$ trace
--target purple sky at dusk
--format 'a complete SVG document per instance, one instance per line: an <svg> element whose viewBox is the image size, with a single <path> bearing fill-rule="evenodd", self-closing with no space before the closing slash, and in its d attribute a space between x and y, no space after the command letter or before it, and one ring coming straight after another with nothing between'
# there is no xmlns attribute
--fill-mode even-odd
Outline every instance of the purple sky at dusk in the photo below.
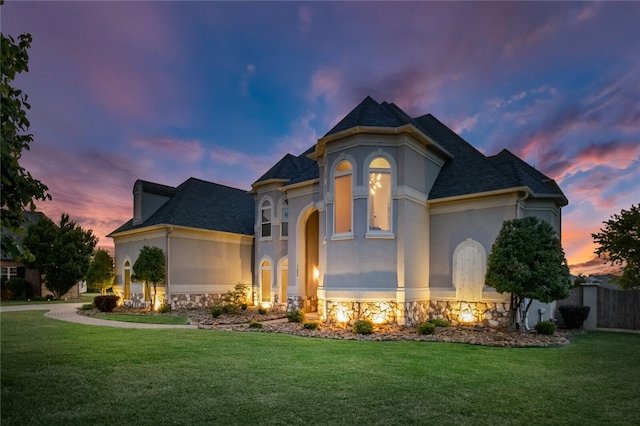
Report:
<svg viewBox="0 0 640 426"><path fill-rule="evenodd" d="M393 102L413 116L431 113L484 153L492 156L505 147L557 181L571 202L563 211L563 245L573 273L597 271L592 236L611 215L640 202L640 7L640 2L425 3L368 3L70 2L9 2L0 7L2 34L15 36L27 31L33 36L28 73L19 76L13 84L27 93L32 107L28 114L34 141L21 163L48 187L53 200L37 207L56 221L63 211L100 237L100 246L113 246L112 240L104 236L132 217L132 188L136 178L176 186L191 176L245 189L286 153L301 154L369 94L377 101Z"/></svg>

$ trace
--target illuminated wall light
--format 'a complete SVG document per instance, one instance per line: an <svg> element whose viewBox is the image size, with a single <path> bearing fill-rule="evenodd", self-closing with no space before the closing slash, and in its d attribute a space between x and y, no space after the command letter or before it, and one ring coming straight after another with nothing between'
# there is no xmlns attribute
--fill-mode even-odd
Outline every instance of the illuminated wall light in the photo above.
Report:
<svg viewBox="0 0 640 426"><path fill-rule="evenodd" d="M314 280L318 280L320 275L320 272L318 267L316 266L314 266L313 271L313 276Z"/></svg>
<svg viewBox="0 0 640 426"><path fill-rule="evenodd" d="M337 321L343 323L347 322L349 319L348 310L347 308L343 306L339 306L338 308L337 306L336 319Z"/></svg>
<svg viewBox="0 0 640 426"><path fill-rule="evenodd" d="M465 323L470 323L475 322L475 317L471 312L467 311L463 312L459 315L461 321Z"/></svg>
<svg viewBox="0 0 640 426"><path fill-rule="evenodd" d="M373 315L373 323L378 324L382 324L387 320L386 315L382 312Z"/></svg>
<svg viewBox="0 0 640 426"><path fill-rule="evenodd" d="M271 308L272 305L271 302L261 302L261 307L267 309Z"/></svg>

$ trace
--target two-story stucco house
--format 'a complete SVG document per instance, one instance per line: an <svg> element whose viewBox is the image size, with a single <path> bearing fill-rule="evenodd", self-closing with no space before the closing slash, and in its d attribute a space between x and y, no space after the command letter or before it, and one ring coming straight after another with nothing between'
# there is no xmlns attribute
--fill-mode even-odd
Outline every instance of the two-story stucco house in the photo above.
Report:
<svg viewBox="0 0 640 426"><path fill-rule="evenodd" d="M252 285L253 301L318 312L322 320L344 322L363 317L378 323L415 324L433 315L473 322L498 320L510 299L483 285L488 254L504 220L533 215L546 220L560 233L562 208L568 201L556 183L505 149L495 156L485 156L431 115L412 118L395 105L366 98L311 148L298 156L286 155L252 185L251 195L226 187L224 196L218 193L220 185L197 181L202 188L197 194L188 193L190 180L175 188L139 181L134 186L134 219L112 233L116 248L117 282L127 299L133 299L128 271L142 245L156 245L166 250L168 279L163 295L172 305L188 300L205 304L240 281ZM183 221L179 223L165 212L184 203ZM180 194L193 200L189 205L177 199Z"/></svg>

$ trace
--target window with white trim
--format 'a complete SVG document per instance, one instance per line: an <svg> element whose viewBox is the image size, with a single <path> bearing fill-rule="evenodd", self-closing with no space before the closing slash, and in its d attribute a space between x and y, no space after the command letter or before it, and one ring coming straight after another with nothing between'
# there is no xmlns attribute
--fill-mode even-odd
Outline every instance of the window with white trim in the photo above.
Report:
<svg viewBox="0 0 640 426"><path fill-rule="evenodd" d="M381 231L379 232L391 232L391 208L392 204L391 193L391 167L388 161L382 157L377 157L370 162L369 169L368 228L371 232Z"/></svg>
<svg viewBox="0 0 640 426"><path fill-rule="evenodd" d="M1 267L0 278L3 280L8 280L12 278L17 277L18 273L17 271L17 267Z"/></svg>
<svg viewBox="0 0 640 426"><path fill-rule="evenodd" d="M272 206L270 200L265 200L261 206L261 238L271 238L272 234L272 230L271 226L272 222Z"/></svg>
<svg viewBox="0 0 640 426"><path fill-rule="evenodd" d="M343 160L336 167L334 175L334 234L348 233L352 232L352 206L353 202L352 191L352 182L353 170L349 161Z"/></svg>

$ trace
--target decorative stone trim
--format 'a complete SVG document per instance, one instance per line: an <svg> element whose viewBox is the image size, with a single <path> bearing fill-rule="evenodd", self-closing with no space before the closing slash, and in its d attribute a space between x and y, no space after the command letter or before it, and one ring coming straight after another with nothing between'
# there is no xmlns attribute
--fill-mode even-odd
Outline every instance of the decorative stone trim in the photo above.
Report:
<svg viewBox="0 0 640 426"><path fill-rule="evenodd" d="M218 303L222 300L223 294L216 293L212 294L171 294L171 309L192 308L205 308Z"/></svg>
<svg viewBox="0 0 640 426"><path fill-rule="evenodd" d="M308 299L304 297L298 296L290 296L287 300L287 304L286 308L287 312L295 310L301 310L307 313L312 312L316 312L318 309L318 300L316 295Z"/></svg>
<svg viewBox="0 0 640 426"><path fill-rule="evenodd" d="M497 328L504 328L508 327L509 321L509 303L479 302L451 301L430 301L429 308L428 317L447 320L453 325L466 324L483 324L481 325Z"/></svg>
<svg viewBox="0 0 640 426"><path fill-rule="evenodd" d="M352 325L357 320L365 319L371 321L376 324L396 324L397 320L396 314L397 310L397 303L392 301L386 302L341 302L325 301L326 323L335 323Z"/></svg>
<svg viewBox="0 0 640 426"><path fill-rule="evenodd" d="M422 301L410 301L404 303L405 315L405 326L416 326L429 318L429 307L430 305L428 300L424 300Z"/></svg>

